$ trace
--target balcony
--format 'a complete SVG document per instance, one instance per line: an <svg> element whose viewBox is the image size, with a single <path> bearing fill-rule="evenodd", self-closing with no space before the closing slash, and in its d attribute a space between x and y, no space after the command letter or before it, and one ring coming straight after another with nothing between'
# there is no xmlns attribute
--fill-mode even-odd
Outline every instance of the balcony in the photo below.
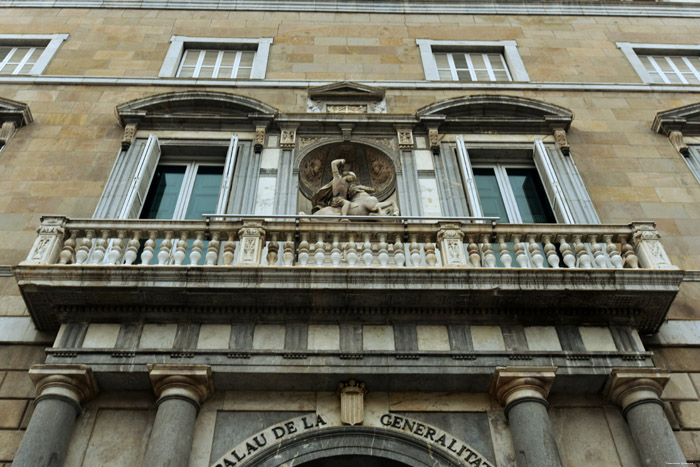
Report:
<svg viewBox="0 0 700 467"><path fill-rule="evenodd" d="M660 326L685 274L669 262L653 223L638 222L627 225L505 224L470 219L427 218L357 219L347 223L325 218L228 216L197 221L74 219L44 216L29 257L14 269L22 293L39 330L55 330L64 321L85 319L108 322L157 321L231 322L236 320L281 321L291 319L332 322L349 319L359 322L447 322L544 324L629 325L643 332L653 332Z"/></svg>

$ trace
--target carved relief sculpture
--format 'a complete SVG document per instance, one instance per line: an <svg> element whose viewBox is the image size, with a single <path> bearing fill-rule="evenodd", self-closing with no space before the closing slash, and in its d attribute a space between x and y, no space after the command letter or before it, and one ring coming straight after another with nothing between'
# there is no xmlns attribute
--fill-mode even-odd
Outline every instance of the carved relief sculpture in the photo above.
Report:
<svg viewBox="0 0 700 467"><path fill-rule="evenodd" d="M339 383L337 392L341 400L341 422L345 424L352 425L361 424L364 419L364 397L367 391L364 383L359 383L355 380L351 380L346 383Z"/></svg>

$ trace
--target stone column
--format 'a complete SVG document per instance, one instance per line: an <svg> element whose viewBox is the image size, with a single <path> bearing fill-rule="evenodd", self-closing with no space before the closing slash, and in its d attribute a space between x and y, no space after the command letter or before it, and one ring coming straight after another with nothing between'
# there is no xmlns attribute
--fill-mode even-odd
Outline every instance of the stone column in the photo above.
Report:
<svg viewBox="0 0 700 467"><path fill-rule="evenodd" d="M492 382L491 391L500 403L505 406L505 413L508 418L515 450L516 462L519 467L533 467L540 466L561 467L562 463L554 437L550 420L547 411L548 406L547 397L555 376L556 367L502 367L496 369Z"/></svg>
<svg viewBox="0 0 700 467"><path fill-rule="evenodd" d="M623 415L627 421L638 452L642 465L649 466L676 464L683 465L686 461L681 449L663 410L663 405L660 396L670 377L668 373L649 368L614 369L604 389L605 396L621 407Z"/></svg>
<svg viewBox="0 0 700 467"><path fill-rule="evenodd" d="M12 467L61 467L68 448L77 415L81 413L81 404L94 397L99 390L90 366L81 365L43 364L34 366L29 370L29 374L36 387L37 395L34 412L14 459Z"/></svg>
<svg viewBox="0 0 700 467"><path fill-rule="evenodd" d="M157 413L144 461L144 465L151 467L188 467L194 431L194 423L201 404L213 393L213 384L210 367L206 365L191 365L157 364L148 366L152 384L157 398Z"/></svg>

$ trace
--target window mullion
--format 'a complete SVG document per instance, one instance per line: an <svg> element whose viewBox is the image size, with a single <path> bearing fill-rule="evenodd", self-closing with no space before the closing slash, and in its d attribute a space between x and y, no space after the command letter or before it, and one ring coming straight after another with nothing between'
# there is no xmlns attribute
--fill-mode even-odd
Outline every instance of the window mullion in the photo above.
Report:
<svg viewBox="0 0 700 467"><path fill-rule="evenodd" d="M242 56L242 51L237 51L235 57L231 72L231 76L229 77L234 80L237 76L240 63Z"/></svg>
<svg viewBox="0 0 700 467"><path fill-rule="evenodd" d="M5 58L0 63L0 72L2 72L3 68L9 63L17 49L17 47L15 47L11 49L10 50Z"/></svg>
<svg viewBox="0 0 700 467"><path fill-rule="evenodd" d="M182 72L182 70L186 61L187 54L191 51L188 50L185 50L180 60L180 62L176 76L180 76Z"/></svg>
<svg viewBox="0 0 700 467"><path fill-rule="evenodd" d="M522 219L509 181L506 169L503 165L498 164L494 166L494 171L499 188L501 192L506 210L511 223L522 223Z"/></svg>
<svg viewBox="0 0 700 467"><path fill-rule="evenodd" d="M682 58L684 62L689 69L698 81L700 81L700 73L697 69L689 59L688 57L684 56Z"/></svg>
<svg viewBox="0 0 700 467"><path fill-rule="evenodd" d="M11 73L14 75L19 74L22 69L36 49L34 46L27 51L24 56L19 62L16 66L15 70Z"/></svg>
<svg viewBox="0 0 700 467"><path fill-rule="evenodd" d="M446 55L452 76L453 81L457 81L459 80L454 61L452 53L446 53Z"/></svg>
<svg viewBox="0 0 700 467"><path fill-rule="evenodd" d="M471 59L471 55L472 54L466 53L464 54L468 69L472 81L477 81L477 78L473 63Z"/></svg>
<svg viewBox="0 0 700 467"><path fill-rule="evenodd" d="M491 64L487 54L485 53L481 55L489 77L490 82L491 81L496 81L496 78Z"/></svg>
<svg viewBox="0 0 700 467"><path fill-rule="evenodd" d="M212 78L218 78L218 76L223 56L224 52L225 51L222 50L218 51L217 57L212 74Z"/></svg>
<svg viewBox="0 0 700 467"><path fill-rule="evenodd" d="M651 56L647 56L647 58L650 63L654 69L659 75L664 83L665 84L671 84L667 77L666 76L664 71L660 68L655 59Z"/></svg>
<svg viewBox="0 0 700 467"><path fill-rule="evenodd" d="M200 73L203 62L205 57L206 51L207 50L201 50L199 54L198 58L193 74L193 78L198 78Z"/></svg>
<svg viewBox="0 0 700 467"><path fill-rule="evenodd" d="M194 184L199 166L199 164L195 162L190 162L187 166L180 193L176 204L175 211L173 215L173 219L179 220L184 218L191 197Z"/></svg>
<svg viewBox="0 0 700 467"><path fill-rule="evenodd" d="M665 58L667 62L679 79L681 80L682 84L688 84L688 83L683 74L677 67L673 61L672 61L670 56L666 56Z"/></svg>
<svg viewBox="0 0 700 467"><path fill-rule="evenodd" d="M499 56L502 66L505 71L508 81L513 81L512 77L509 70L508 66L505 60L504 54L500 54Z"/></svg>

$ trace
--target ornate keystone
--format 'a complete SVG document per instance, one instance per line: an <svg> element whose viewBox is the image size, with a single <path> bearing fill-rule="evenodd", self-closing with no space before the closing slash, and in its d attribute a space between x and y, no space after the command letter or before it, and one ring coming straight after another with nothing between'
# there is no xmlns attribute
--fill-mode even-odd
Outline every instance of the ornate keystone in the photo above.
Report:
<svg viewBox="0 0 700 467"><path fill-rule="evenodd" d="M463 243L464 234L461 230L459 224L440 224L437 236L438 241L440 245L440 250L443 266L467 267Z"/></svg>
<svg viewBox="0 0 700 467"><path fill-rule="evenodd" d="M672 265L660 241L660 236L653 223L636 222L631 225L634 232L632 242L641 267L651 269L678 269L678 267Z"/></svg>
<svg viewBox="0 0 700 467"><path fill-rule="evenodd" d="M238 236L240 243L240 251L237 263L239 265L259 265L261 261L263 247L265 246L265 231L260 223L244 223L242 228L238 231Z"/></svg>
<svg viewBox="0 0 700 467"><path fill-rule="evenodd" d="M213 381L211 373L211 368L207 365L151 364L147 365L151 381L154 391L159 403L166 399L175 398L184 398L194 403L198 408L214 391Z"/></svg>
<svg viewBox="0 0 700 467"><path fill-rule="evenodd" d="M359 383L353 379L345 383L339 383L337 392L341 400L341 422L345 424L354 425L363 423L364 417L364 395L368 392L364 383Z"/></svg>
<svg viewBox="0 0 700 467"><path fill-rule="evenodd" d="M343 141L350 141L351 136L353 128L354 128L354 124L346 123L340 123L339 126L340 129L342 134Z"/></svg>
<svg viewBox="0 0 700 467"><path fill-rule="evenodd" d="M284 149L291 149L295 147L296 143L296 127L289 128L284 128L281 130L280 143L280 147Z"/></svg>
<svg viewBox="0 0 700 467"><path fill-rule="evenodd" d="M645 402L653 402L661 404L660 397L664 389L670 378L670 374L653 368L631 368L627 369L617 369L613 370L609 378L603 391L604 396L621 407L624 415L631 408L640 403Z"/></svg>
<svg viewBox="0 0 700 467"><path fill-rule="evenodd" d="M570 155L570 148L569 144L567 140L566 131L562 129L555 129L553 133L554 133L555 141L559 147L562 153L567 156Z"/></svg>
<svg viewBox="0 0 700 467"><path fill-rule="evenodd" d="M38 399L47 398L57 398L71 401L78 412L81 404L95 397L99 389L91 368L86 365L54 364L39 364L31 367L29 371L29 375L36 388Z"/></svg>
<svg viewBox="0 0 700 467"><path fill-rule="evenodd" d="M124 134L121 143L122 150L127 150L132 144L135 137L136 132L138 128L138 123L130 123L125 126L124 130Z"/></svg>
<svg viewBox="0 0 700 467"><path fill-rule="evenodd" d="M512 406L523 401L535 401L547 405L547 398L555 377L556 367L498 367L495 371L491 386L491 394L495 396L499 403L505 406L506 416Z"/></svg>

